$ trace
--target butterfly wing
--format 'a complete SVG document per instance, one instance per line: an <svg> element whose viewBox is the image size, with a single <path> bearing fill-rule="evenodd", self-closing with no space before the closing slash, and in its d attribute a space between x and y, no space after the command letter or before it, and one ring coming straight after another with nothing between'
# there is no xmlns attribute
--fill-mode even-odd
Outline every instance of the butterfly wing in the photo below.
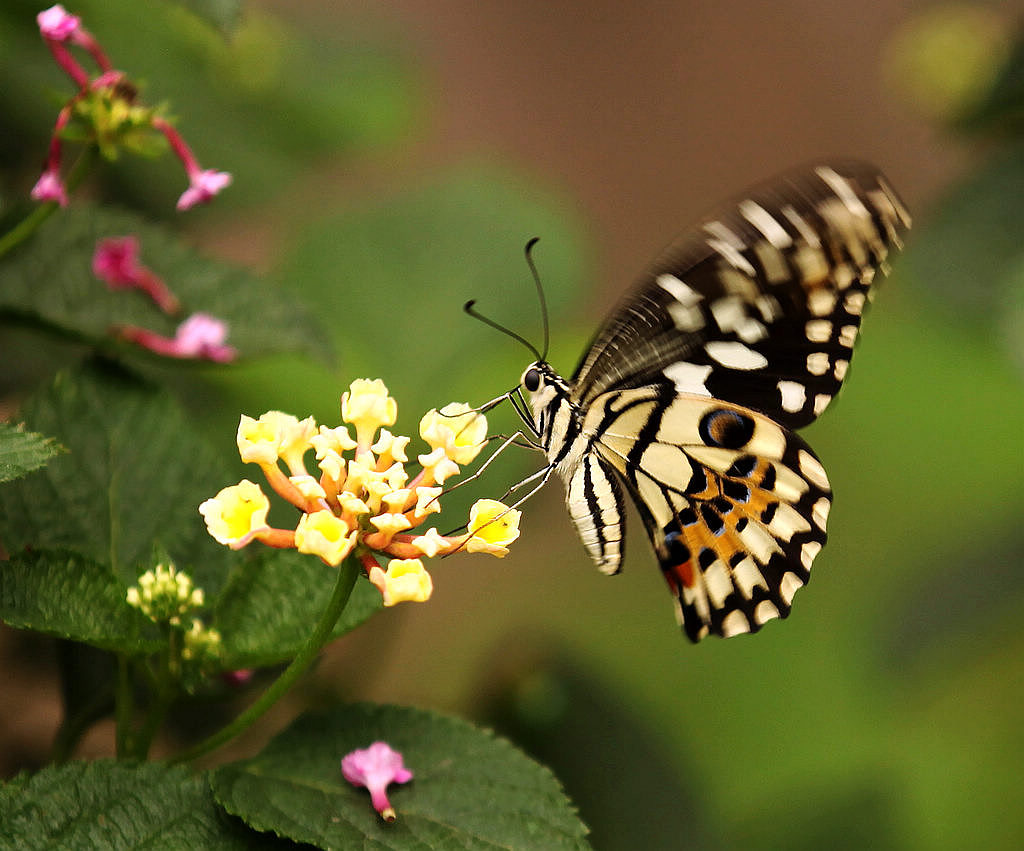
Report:
<svg viewBox="0 0 1024 851"><path fill-rule="evenodd" d="M663 572L678 602L677 614L687 636L695 642L709 634L727 636L756 631L769 619L788 616L795 591L808 581L811 564L825 542L831 492L823 466L802 439L765 416L743 407L692 394L678 395L670 384L607 393L596 399L584 421L584 433L595 436L594 449L601 466L615 471L633 496L651 538ZM591 541L620 537L621 529L621 507L609 525L610 534L592 530ZM599 481L595 494L608 493ZM606 497L605 508L615 507Z"/></svg>
<svg viewBox="0 0 1024 851"><path fill-rule="evenodd" d="M749 191L704 220L704 224L670 247L612 314L599 332L574 374L573 401L583 409L608 390L670 382L680 391L737 403L765 414L788 428L802 427L818 416L837 392L845 376L872 281L910 223L905 208L877 168L861 163L829 164L796 171Z"/></svg>

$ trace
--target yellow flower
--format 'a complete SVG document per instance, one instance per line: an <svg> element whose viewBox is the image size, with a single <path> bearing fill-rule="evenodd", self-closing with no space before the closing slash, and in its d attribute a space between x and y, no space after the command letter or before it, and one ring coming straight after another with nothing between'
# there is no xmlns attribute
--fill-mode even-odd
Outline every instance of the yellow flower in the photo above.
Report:
<svg viewBox="0 0 1024 851"><path fill-rule="evenodd" d="M451 543L438 533L436 527L432 527L424 534L413 538L410 543L415 548L424 555L430 558L435 557L439 552L443 552L451 548Z"/></svg>
<svg viewBox="0 0 1024 851"><path fill-rule="evenodd" d="M300 421L294 417L283 415L289 418L287 424L282 423L279 454L291 473L296 476L306 474L303 460L305 453L312 447L311 438L316 435L317 426L312 416Z"/></svg>
<svg viewBox="0 0 1024 851"><path fill-rule="evenodd" d="M480 499L471 508L468 529L470 537L466 544L467 552L485 552L501 558L508 553L507 546L520 536L519 525L522 512L507 507L499 501L490 499Z"/></svg>
<svg viewBox="0 0 1024 851"><path fill-rule="evenodd" d="M242 462L266 465L277 463L280 442L280 436L276 423L270 419L273 414L288 416L277 412L268 412L257 420L245 415L241 415L236 437L236 441Z"/></svg>
<svg viewBox="0 0 1024 851"><path fill-rule="evenodd" d="M391 541L395 534L411 527L411 523L407 517L403 514L387 513L383 513L370 518L370 522L380 533L383 537L383 541L380 543L379 548L386 547Z"/></svg>
<svg viewBox="0 0 1024 851"><path fill-rule="evenodd" d="M387 387L381 380L357 379L351 383L349 391L343 393L341 403L341 414L343 420L355 426L358 446L368 449L374 442L374 434L379 427L393 425L397 418L397 402L388 395Z"/></svg>
<svg viewBox="0 0 1024 851"><path fill-rule="evenodd" d="M383 465L396 461L404 463L408 460L405 450L411 439L407 436L396 436L386 429L381 429L378 439L370 448L378 457Z"/></svg>
<svg viewBox="0 0 1024 851"><path fill-rule="evenodd" d="M291 482L306 499L312 500L325 499L326 493L318 481L309 474L289 477Z"/></svg>
<svg viewBox="0 0 1024 851"><path fill-rule="evenodd" d="M163 623L179 624L182 616L192 609L199 608L204 604L204 592L199 588L195 588L189 575L176 569L173 564L158 564L154 569L146 572L139 577L136 585L128 588L125 600L155 622Z"/></svg>
<svg viewBox="0 0 1024 851"><path fill-rule="evenodd" d="M472 411L466 403L450 403L439 411L432 409L425 414L420 423L420 436L434 449L442 448L449 459L457 464L463 465L471 463L484 447L487 435L487 418L478 412Z"/></svg>
<svg viewBox="0 0 1024 851"><path fill-rule="evenodd" d="M389 563L386 573L378 569L378 573L383 575L377 577L385 606L391 606L404 601L423 602L430 598L433 589L432 580L420 559L392 559Z"/></svg>
<svg viewBox="0 0 1024 851"><path fill-rule="evenodd" d="M267 528L266 517L269 510L269 501L258 485L244 478L239 484L224 488L214 497L203 502L198 509L205 519L209 533L220 543L231 546L245 544L254 532Z"/></svg>
<svg viewBox="0 0 1024 851"><path fill-rule="evenodd" d="M322 459L327 452L332 450L338 454L356 448L356 442L352 439L346 426L342 425L332 429L321 425L318 433L310 438L310 442L316 453L317 459Z"/></svg>
<svg viewBox="0 0 1024 851"><path fill-rule="evenodd" d="M441 484L448 478L461 472L459 466L448 457L444 447L438 447L428 454L418 456L418 460L422 466L425 474L431 480Z"/></svg>
<svg viewBox="0 0 1024 851"><path fill-rule="evenodd" d="M325 563L337 567L351 551L357 542L358 530L350 530L348 525L343 519L336 517L330 510L323 510L307 514L303 514L295 530L295 546L298 551L319 556Z"/></svg>
<svg viewBox="0 0 1024 851"><path fill-rule="evenodd" d="M417 498L417 502L415 508L415 515L425 515L431 513L436 513L441 511L439 496L443 493L443 488L439 487L419 486L415 488Z"/></svg>

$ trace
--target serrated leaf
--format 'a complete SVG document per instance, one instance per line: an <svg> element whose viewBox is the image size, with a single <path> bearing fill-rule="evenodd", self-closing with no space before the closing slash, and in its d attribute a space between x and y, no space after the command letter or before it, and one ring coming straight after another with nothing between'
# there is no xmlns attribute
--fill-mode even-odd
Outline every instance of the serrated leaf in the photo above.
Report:
<svg viewBox="0 0 1024 851"><path fill-rule="evenodd" d="M62 451L62 447L53 439L37 433L25 431L22 427L0 422L0 483L16 479L45 465L48 460Z"/></svg>
<svg viewBox="0 0 1024 851"><path fill-rule="evenodd" d="M58 551L35 551L15 556L5 563L0 571L0 619L12 627L29 629L111 650L134 652L153 652L163 644L155 636L145 639L153 624L125 601L126 585L112 574L109 568L76 554Z"/></svg>
<svg viewBox="0 0 1024 851"><path fill-rule="evenodd" d="M338 574L315 557L288 550L259 550L255 556L236 567L215 608L213 622L222 634L223 667L227 669L262 667L278 663L293 657L309 635L330 599ZM349 601L333 633L335 638L351 630L381 609L381 594L367 582L361 579L356 583Z"/></svg>
<svg viewBox="0 0 1024 851"><path fill-rule="evenodd" d="M245 270L200 256L167 230L128 212L77 205L52 216L31 239L0 261L0 277L5 282L0 294L0 312L42 323L91 342L112 343L111 329L116 326L134 325L172 338L179 322L190 313L206 312L228 323L228 342L243 356L285 351L301 351L322 358L330 358L330 343L317 321L292 297L287 296ZM91 263L98 240L135 234L140 240L140 262L156 273L182 302L183 315L173 318L162 313L148 296L136 290L112 290L92 273Z"/></svg>
<svg viewBox="0 0 1024 851"><path fill-rule="evenodd" d="M327 848L586 849L586 830L553 775L505 740L460 720L406 707L356 704L325 714L304 716L270 743L258 757L218 768L210 777L216 801L251 826ZM395 824L384 824L374 810L365 790L351 786L340 775L340 757L381 739L403 754L405 764L414 774L413 782L389 787L389 799L399 815Z"/></svg>
<svg viewBox="0 0 1024 851"><path fill-rule="evenodd" d="M219 457L193 433L175 400L168 394L112 366L96 363L60 374L53 384L25 402L21 413L28 427L55 436L70 450L41 471L0 488L0 538L12 554L26 548L71 550L105 566L128 585L148 566L153 544L158 541L208 595L216 593L226 576L226 551L208 536L198 511L198 504L219 490L227 477Z"/></svg>
<svg viewBox="0 0 1024 851"><path fill-rule="evenodd" d="M205 779L184 768L155 763L138 764L105 760L88 763L72 763L45 769L32 776L22 775L0 789L0 840L3 847L24 851L62 849L92 851L100 849L195 848L213 851L234 849L292 847L256 833L225 817L215 804Z"/></svg>

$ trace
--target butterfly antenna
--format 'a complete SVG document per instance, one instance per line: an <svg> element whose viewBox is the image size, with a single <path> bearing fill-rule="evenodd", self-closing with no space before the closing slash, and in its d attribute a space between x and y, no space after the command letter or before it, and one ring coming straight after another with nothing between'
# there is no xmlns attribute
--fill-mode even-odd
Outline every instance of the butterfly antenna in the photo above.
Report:
<svg viewBox="0 0 1024 851"><path fill-rule="evenodd" d="M547 305L544 290L532 254L533 249L540 237L533 237L526 244L524 252L529 267L537 290L542 316L544 345L540 360L546 362L549 345L549 321Z"/></svg>
<svg viewBox="0 0 1024 851"><path fill-rule="evenodd" d="M475 300L470 300L465 303L464 310L467 314L493 328L523 344L535 357L539 361L543 361L544 357L530 342L520 335L478 312L475 308Z"/></svg>

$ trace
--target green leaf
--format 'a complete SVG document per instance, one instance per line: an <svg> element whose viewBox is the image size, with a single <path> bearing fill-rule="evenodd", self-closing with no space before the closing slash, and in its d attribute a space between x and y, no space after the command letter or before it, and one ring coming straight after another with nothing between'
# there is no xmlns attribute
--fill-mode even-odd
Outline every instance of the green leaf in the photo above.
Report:
<svg viewBox="0 0 1024 851"><path fill-rule="evenodd" d="M25 431L23 427L0 422L0 483L16 479L45 465L49 459L60 453L63 449L55 440L40 434Z"/></svg>
<svg viewBox="0 0 1024 851"><path fill-rule="evenodd" d="M30 320L90 342L112 344L112 327L133 325L172 337L179 322L190 313L204 312L228 322L228 342L244 356L283 351L302 351L325 359L331 356L330 342L312 315L297 302L247 271L199 256L168 231L128 212L77 205L52 216L29 241L0 261L0 278L5 282L0 294L0 314ZM170 317L163 313L148 296L137 290L112 290L92 274L91 263L98 240L135 234L140 241L140 262L156 273L182 302L182 316ZM125 344L127 351L146 352Z"/></svg>
<svg viewBox="0 0 1024 851"><path fill-rule="evenodd" d="M216 603L213 622L222 634L223 668L228 669L263 667L291 659L307 638L328 602L337 579L337 570L329 567L315 557L293 551L262 549L237 567ZM333 634L337 637L351 630L380 610L382 605L380 593L366 581L359 580Z"/></svg>
<svg viewBox="0 0 1024 851"><path fill-rule="evenodd" d="M9 625L83 642L109 650L135 652L153 652L163 644L158 638L142 639L152 628L151 622L125 601L126 587L107 567L73 553L57 551L35 551L18 555L4 563L0 578L0 619Z"/></svg>
<svg viewBox="0 0 1024 851"><path fill-rule="evenodd" d="M223 815L214 802L206 782L186 769L157 763L134 763L104 761L49 767L32 776L22 775L0 789L0 845L21 851L61 849L123 849L192 848L213 851L233 849L295 847L257 834Z"/></svg>
<svg viewBox="0 0 1024 851"><path fill-rule="evenodd" d="M359 704L340 708L328 715L306 715L273 740L258 757L222 767L212 774L211 784L218 803L253 827L327 848L586 849L586 830L553 775L503 739L460 720L406 707ZM384 824L372 807L367 792L342 780L339 759L349 752L382 739L403 754L405 764L414 774L413 782L388 787L389 800L399 814L396 823Z"/></svg>
<svg viewBox="0 0 1024 851"><path fill-rule="evenodd" d="M153 545L158 541L208 595L216 593L225 578L228 552L208 537L197 506L224 486L227 477L219 458L194 434L173 397L110 365L96 363L60 374L53 384L25 402L21 413L28 427L57 437L70 452L53 460L44 470L0 488L0 538L11 553L24 549L69 549L107 567L126 584L133 583L141 571L148 568Z"/></svg>

